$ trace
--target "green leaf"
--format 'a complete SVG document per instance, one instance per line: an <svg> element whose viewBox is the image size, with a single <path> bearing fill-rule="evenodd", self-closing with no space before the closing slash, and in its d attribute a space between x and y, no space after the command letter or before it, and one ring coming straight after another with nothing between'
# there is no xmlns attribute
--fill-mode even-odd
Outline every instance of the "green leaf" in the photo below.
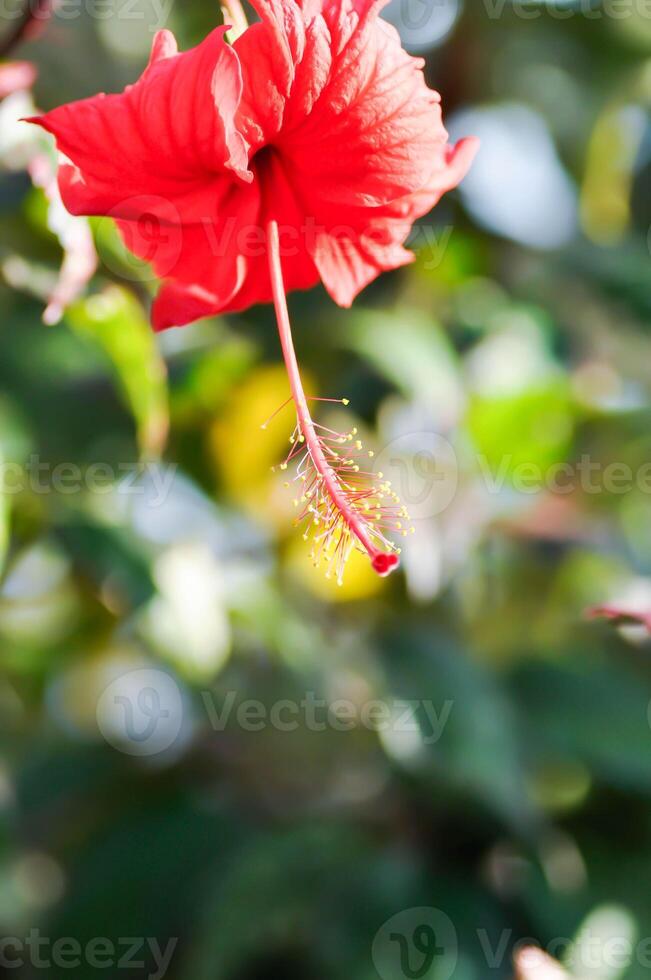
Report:
<svg viewBox="0 0 651 980"><path fill-rule="evenodd" d="M169 424L168 395L165 364L157 348L155 337L139 303L126 291L114 285L102 292L76 304L68 310L66 317L68 323L76 333L100 345L110 360L117 375L123 395L136 423L138 442L142 455L155 457L160 455L166 441Z"/></svg>
<svg viewBox="0 0 651 980"><path fill-rule="evenodd" d="M535 466L543 469L565 460L571 446L574 424L571 396L566 380L559 378L514 394L492 397L477 396L471 401L468 417L468 426L475 445L496 479L499 474L507 479L518 478L518 467Z"/></svg>
<svg viewBox="0 0 651 980"><path fill-rule="evenodd" d="M437 410L458 403L460 396L460 386L457 356L438 324L418 311L402 310L394 313L360 312L354 318L352 325L347 324L343 331L342 342L361 355L408 397L414 397L425 406Z"/></svg>

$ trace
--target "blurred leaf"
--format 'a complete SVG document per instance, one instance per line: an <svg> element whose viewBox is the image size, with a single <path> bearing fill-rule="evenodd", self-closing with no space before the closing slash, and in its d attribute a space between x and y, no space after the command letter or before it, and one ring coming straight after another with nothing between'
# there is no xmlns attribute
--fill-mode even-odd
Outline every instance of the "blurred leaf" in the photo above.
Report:
<svg viewBox="0 0 651 980"><path fill-rule="evenodd" d="M0 443L0 580L2 576L8 551L10 538L10 498L5 483L5 460L2 447L2 443Z"/></svg>
<svg viewBox="0 0 651 980"><path fill-rule="evenodd" d="M158 456L165 445L169 423L169 414L165 366L157 348L155 337L139 303L123 289L113 286L98 294L76 304L67 311L66 319L74 331L101 346L113 364L126 400L136 421L140 450L145 455Z"/></svg>
<svg viewBox="0 0 651 980"><path fill-rule="evenodd" d="M603 906L594 910L582 923L574 939L564 963L573 976L585 980L617 980L626 974L633 958L633 951L637 932L634 920L630 913L625 909L614 906Z"/></svg>
<svg viewBox="0 0 651 980"><path fill-rule="evenodd" d="M452 347L438 324L417 311L401 308L390 313L361 311L352 315L342 328L341 341L364 357L386 378L396 386L409 398L414 398L427 407L450 410L461 399L458 362Z"/></svg>
<svg viewBox="0 0 651 980"><path fill-rule="evenodd" d="M390 730L384 744L394 759L426 780L439 793L445 783L448 792L464 794L490 808L508 822L523 828L531 822L535 814L526 790L517 718L500 681L461 650L448 637L430 628L419 631L406 623L402 632L384 637L385 663L392 696L418 705L419 738L403 738Z"/></svg>
<svg viewBox="0 0 651 980"><path fill-rule="evenodd" d="M281 833L254 837L245 851L233 862L229 873L216 881L213 892L204 909L195 937L187 973L197 980L221 980L236 976L259 958L272 957L275 949L302 949L311 934L319 931L318 908L314 901L315 894L325 898L327 881L354 856L352 836L346 830L318 826L300 827Z"/></svg>
<svg viewBox="0 0 651 980"><path fill-rule="evenodd" d="M468 416L468 427L478 452L489 467L492 479L498 482L503 479L510 481L521 477L524 482L532 478L539 482L544 479L546 469L565 459L570 448L573 430L572 404L568 384L563 378L539 387L535 387L513 395L486 397L478 395L472 399Z"/></svg>
<svg viewBox="0 0 651 980"><path fill-rule="evenodd" d="M641 107L617 104L608 106L596 123L591 139L582 191L581 208L582 223L587 234L592 240L601 244L612 244L621 239L627 230L631 219L631 198L634 176L634 170L647 124L646 114Z"/></svg>
<svg viewBox="0 0 651 980"><path fill-rule="evenodd" d="M99 589L104 589L121 612L140 607L156 593L152 572L144 550L140 550L131 535L122 529L94 524L77 515L74 520L69 520L58 528L58 533L79 572L85 575Z"/></svg>
<svg viewBox="0 0 651 980"><path fill-rule="evenodd" d="M651 681L633 672L620 658L601 664L575 652L574 659L557 668L530 665L519 672L516 681L522 712L526 716L529 730L528 741L533 752L564 758L578 758L586 764L596 780L614 787L634 789L647 796L651 795L651 734L648 717Z"/></svg>

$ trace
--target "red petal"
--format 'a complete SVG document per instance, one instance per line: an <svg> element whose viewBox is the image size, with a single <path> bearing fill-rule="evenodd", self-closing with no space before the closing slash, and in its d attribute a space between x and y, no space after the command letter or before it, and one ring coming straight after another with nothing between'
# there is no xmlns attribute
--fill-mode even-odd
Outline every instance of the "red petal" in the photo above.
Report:
<svg viewBox="0 0 651 980"><path fill-rule="evenodd" d="M589 619L597 619L601 618L610 620L620 625L633 624L643 625L650 634L651 632L651 613L638 610L630 609L616 605L606 605L593 607L587 610L587 615Z"/></svg>
<svg viewBox="0 0 651 980"><path fill-rule="evenodd" d="M182 326L201 318L213 315L219 312L230 299L228 295L220 297L196 284L186 285L171 280L163 284L152 306L152 325L157 332L171 327ZM232 285L232 293L237 291L241 283L241 279L236 279Z"/></svg>
<svg viewBox="0 0 651 980"><path fill-rule="evenodd" d="M32 120L55 135L59 148L73 163L61 168L60 182L63 201L72 213L105 214L134 221L141 215L137 199L143 195L158 195L163 203L173 203L185 221L199 221L205 217L211 189L209 184L223 167L249 181L247 147L235 127L234 118L241 95L241 76L237 55L223 40L224 27L212 32L201 45L185 53L176 55L176 44L170 32L159 32L154 41L150 64L139 81L119 95L102 95L61 107Z"/></svg>
<svg viewBox="0 0 651 980"><path fill-rule="evenodd" d="M318 239L314 253L314 260L324 285L332 297L341 306L349 308L359 292L383 271L399 268L414 261L415 255L403 248L399 241L391 241L391 236L381 222L376 228L366 227L360 235L353 229L337 234L322 234ZM411 227L410 223L404 231L397 235L404 240Z"/></svg>
<svg viewBox="0 0 651 980"><path fill-rule="evenodd" d="M395 30L376 16L382 3L369 0L310 0L301 6L291 0L257 0L263 21L245 33L235 44L243 69L244 90L237 119L253 148L271 144L283 170L293 200L302 217L303 230L309 223L315 231L304 236L306 253L311 256L328 291L339 305L349 306L358 292L382 271L397 268L414 259L403 247L414 220L430 210L443 193L459 183L475 151L474 140L450 149L442 122L438 95L426 87L421 62L405 53ZM266 217L275 217L281 227L289 222L286 209L277 206L275 187L264 173L261 178L268 187Z"/></svg>
<svg viewBox="0 0 651 980"><path fill-rule="evenodd" d="M253 149L271 141L282 128L287 103L296 77L296 65L302 61L305 51L305 25L301 9L296 2L279 0L259 0L255 5L263 21L253 25L238 38L234 45L242 66L243 92L238 118L238 127Z"/></svg>
<svg viewBox="0 0 651 980"><path fill-rule="evenodd" d="M138 221L118 221L118 227L128 249L142 259L150 263L159 278L173 280L179 287L178 293L167 288L155 307L157 329L189 321L183 312L179 314L177 300L187 302L186 311L195 313L190 319L222 312L230 312L271 301L271 286L268 267L261 182L256 180L250 184L240 184L224 179L214 184L211 221L186 225L174 221L174 209L172 205L155 209L156 198L141 197L139 207L142 215ZM306 288L318 282L318 273L300 234L302 219L282 171L271 158L266 166L273 189L274 200L285 216L281 237L285 281L288 290ZM165 307L164 315L158 311L161 304ZM198 299L206 304L204 313Z"/></svg>
<svg viewBox="0 0 651 980"><path fill-rule="evenodd" d="M460 142L454 147L446 147L438 156L437 164L426 186L422 189L380 208L348 209L338 229L323 233L317 238L314 259L322 280L333 299L341 306L350 306L358 293L382 272L398 268L414 261L415 256L403 247L415 220L430 212L444 193L456 186L465 175L471 164L479 145L477 140L471 138Z"/></svg>

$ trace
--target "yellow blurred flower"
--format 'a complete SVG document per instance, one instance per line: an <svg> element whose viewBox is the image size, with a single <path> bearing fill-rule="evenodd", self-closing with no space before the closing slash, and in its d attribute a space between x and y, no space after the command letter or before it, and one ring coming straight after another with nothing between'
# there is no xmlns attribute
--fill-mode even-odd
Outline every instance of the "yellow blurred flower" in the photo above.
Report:
<svg viewBox="0 0 651 980"><path fill-rule="evenodd" d="M271 472L286 456L290 447L288 439L295 423L294 409L289 404L263 431L261 427L289 396L289 386L284 368L279 364L257 368L233 393L228 405L211 427L208 434L210 454L225 490L238 505L253 511L276 524L287 522L288 515L293 512L291 494L283 486L284 481L281 472ZM308 390L313 390L309 377L307 383Z"/></svg>
<svg viewBox="0 0 651 980"><path fill-rule="evenodd" d="M375 597L385 589L387 580L380 577L373 569L368 557L355 549L351 552L342 585L338 585L335 575L326 578L327 565L322 563L316 567L307 554L309 547L299 534L293 541L287 553L287 564L292 576L299 580L301 585L317 598L328 601L347 602L369 599Z"/></svg>

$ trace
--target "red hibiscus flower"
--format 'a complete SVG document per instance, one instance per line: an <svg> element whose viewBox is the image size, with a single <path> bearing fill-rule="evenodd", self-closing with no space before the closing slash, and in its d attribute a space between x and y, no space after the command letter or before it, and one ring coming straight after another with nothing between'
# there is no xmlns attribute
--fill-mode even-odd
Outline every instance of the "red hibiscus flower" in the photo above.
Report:
<svg viewBox="0 0 651 980"><path fill-rule="evenodd" d="M366 479L357 452L338 451L352 433L324 433L312 420L294 356L285 301L286 292L310 287L321 280L336 303L348 307L360 290L381 273L414 260L403 246L413 223L462 179L477 149L472 138L450 147L442 122L439 96L425 85L421 62L403 51L396 31L378 17L384 0L256 0L261 21L247 28L231 47L224 38L226 28L217 29L195 49L179 55L174 37L165 30L156 35L149 65L139 81L120 95L102 95L59 108L34 121L52 133L68 161L61 166L59 180L63 201L73 214L113 216L129 249L152 264L163 284L153 305L152 320L155 329L179 326L206 315L241 310L259 302L274 301L298 419L290 458L300 455L302 516L316 526L316 558L323 554L339 576L351 546L367 550L378 573L387 574L398 562L383 532L402 528L402 513L389 488Z"/></svg>

